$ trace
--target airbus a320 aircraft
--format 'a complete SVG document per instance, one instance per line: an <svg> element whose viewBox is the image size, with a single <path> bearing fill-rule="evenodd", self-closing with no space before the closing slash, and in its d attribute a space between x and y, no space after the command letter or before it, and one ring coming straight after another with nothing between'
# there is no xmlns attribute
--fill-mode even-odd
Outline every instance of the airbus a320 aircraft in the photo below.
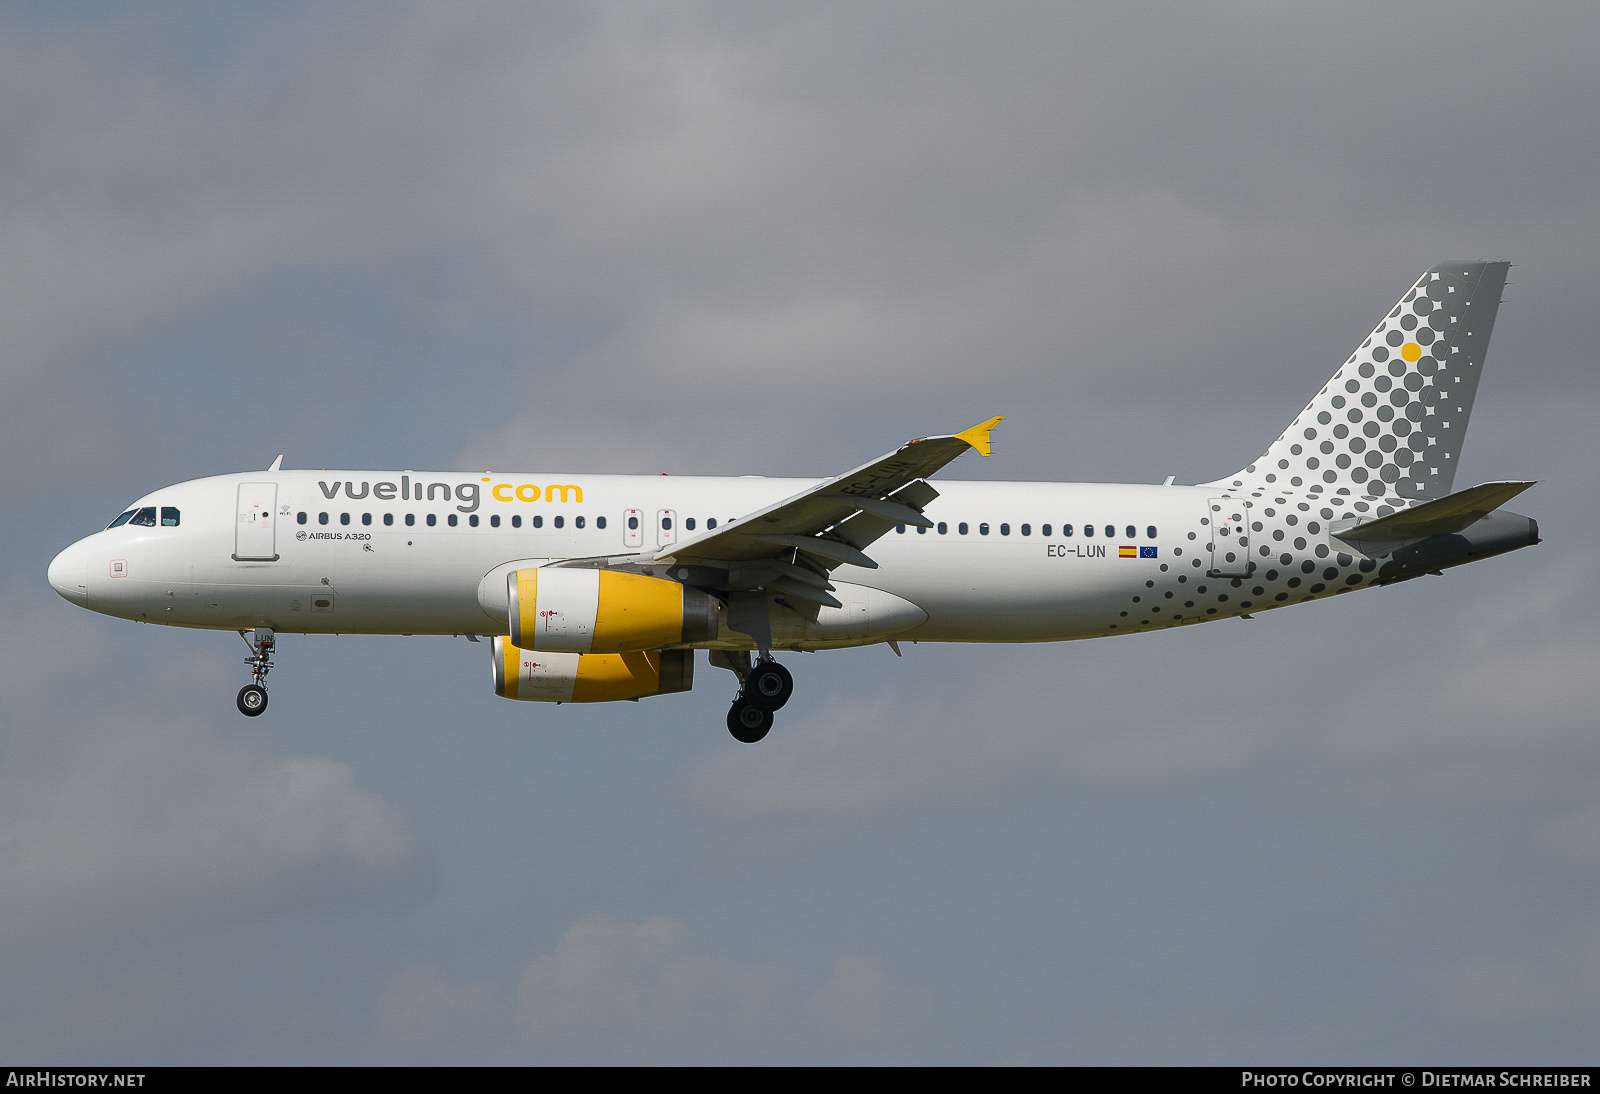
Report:
<svg viewBox="0 0 1600 1094"><path fill-rule="evenodd" d="M1435 265L1414 284L1267 451L1235 474L1195 486L928 480L969 448L988 456L996 417L956 435L923 438L834 479L282 470L282 456L265 471L205 478L163 488L136 501L107 528L68 547L49 566L48 581L64 598L98 612L146 623L239 631L250 647L251 682L238 693L237 709L253 717L267 708L265 683L280 632L490 636L495 692L506 698L560 703L626 700L689 690L697 648L739 680L726 724L740 742L762 740L794 685L773 654L899 642L1039 642L1129 635L1235 617L1402 580L1539 543L1536 521L1499 509L1532 482L1491 482L1452 493L1455 470L1509 263L1452 262Z"/></svg>

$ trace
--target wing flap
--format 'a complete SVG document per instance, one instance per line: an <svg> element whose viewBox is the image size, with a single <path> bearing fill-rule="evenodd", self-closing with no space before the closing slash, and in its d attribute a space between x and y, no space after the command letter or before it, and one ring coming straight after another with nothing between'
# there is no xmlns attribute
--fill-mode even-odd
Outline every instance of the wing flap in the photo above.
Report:
<svg viewBox="0 0 1600 1094"><path fill-rule="evenodd" d="M899 523L929 527L920 509L939 494L923 480L967 451L975 449L986 455L991 449L989 435L1003 416L998 416L959 434L914 440L875 461L711 531L658 550L653 560L743 562L779 557L797 548L822 560L829 567L847 563L873 569L877 565L860 550Z"/></svg>

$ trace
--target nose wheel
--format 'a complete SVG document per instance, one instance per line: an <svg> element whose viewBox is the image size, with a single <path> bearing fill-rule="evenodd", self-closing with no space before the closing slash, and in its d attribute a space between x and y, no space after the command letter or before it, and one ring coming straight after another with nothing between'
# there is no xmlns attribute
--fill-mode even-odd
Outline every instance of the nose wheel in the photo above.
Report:
<svg viewBox="0 0 1600 1094"><path fill-rule="evenodd" d="M256 684L252 684L244 686L239 692L236 701L237 709L244 715L248 717L258 716L264 712L267 706L268 698L265 688Z"/></svg>
<svg viewBox="0 0 1600 1094"><path fill-rule="evenodd" d="M245 640L251 651L251 656L244 661L251 669L253 682L240 690L236 699L236 705L240 713L248 717L256 717L264 712L268 704L268 696L264 685L267 674L273 666L271 656L275 648L275 633L269 628L258 628L250 632L239 631L241 638Z"/></svg>

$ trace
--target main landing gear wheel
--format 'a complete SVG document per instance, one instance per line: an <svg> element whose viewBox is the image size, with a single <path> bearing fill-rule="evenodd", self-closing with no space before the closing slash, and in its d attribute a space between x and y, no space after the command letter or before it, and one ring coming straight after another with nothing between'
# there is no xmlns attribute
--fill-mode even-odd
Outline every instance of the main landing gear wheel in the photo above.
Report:
<svg viewBox="0 0 1600 1094"><path fill-rule="evenodd" d="M739 698L734 701L727 718L727 724L730 732L735 739L743 743L756 743L763 739L771 729L774 719L772 711L744 698Z"/></svg>
<svg viewBox="0 0 1600 1094"><path fill-rule="evenodd" d="M744 695L747 700L769 711L780 710L793 695L794 685L792 674L776 661L766 661L758 664L751 670L745 682Z"/></svg>
<svg viewBox="0 0 1600 1094"><path fill-rule="evenodd" d="M268 703L268 696L264 688L257 684L251 684L245 686L239 691L236 702L240 712L248 717L258 716L264 712Z"/></svg>

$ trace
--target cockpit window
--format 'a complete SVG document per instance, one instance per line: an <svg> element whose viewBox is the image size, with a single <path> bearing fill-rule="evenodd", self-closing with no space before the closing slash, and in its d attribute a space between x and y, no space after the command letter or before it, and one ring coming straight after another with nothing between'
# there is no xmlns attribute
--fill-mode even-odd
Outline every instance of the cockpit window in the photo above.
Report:
<svg viewBox="0 0 1600 1094"><path fill-rule="evenodd" d="M115 528L127 523L135 514L138 510L130 510L123 513L108 526L108 529Z"/></svg>
<svg viewBox="0 0 1600 1094"><path fill-rule="evenodd" d="M161 525L164 527L177 527L180 523L180 514L178 508L167 506L161 507Z"/></svg>
<svg viewBox="0 0 1600 1094"><path fill-rule="evenodd" d="M138 510L129 523L136 526L155 527L157 523L155 507L146 507Z"/></svg>

